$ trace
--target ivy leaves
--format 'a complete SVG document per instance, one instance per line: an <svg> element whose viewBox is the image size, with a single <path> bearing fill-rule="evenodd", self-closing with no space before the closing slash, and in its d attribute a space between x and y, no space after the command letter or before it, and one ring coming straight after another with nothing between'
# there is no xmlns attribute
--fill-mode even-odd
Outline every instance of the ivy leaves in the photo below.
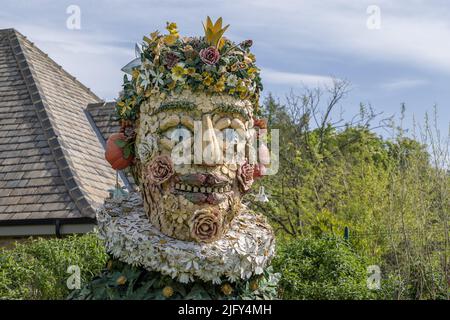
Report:
<svg viewBox="0 0 450 320"><path fill-rule="evenodd" d="M102 274L94 278L88 285L81 289L72 292L68 299L81 300L119 300L123 299L144 300L155 299L160 300L164 299L187 300L191 299L198 300L223 299L229 299L233 300L240 299L244 300L257 299L277 299L277 286L279 275L273 273L272 269L268 268L262 276L256 276L248 281L240 281L231 284L224 282L227 286L233 286L232 294L225 295L222 289L223 285L215 285L210 282L198 281L193 283L185 284L178 282L170 277L157 272L153 272L115 260L109 260L107 268L103 270ZM170 291L170 295L166 294Z"/></svg>

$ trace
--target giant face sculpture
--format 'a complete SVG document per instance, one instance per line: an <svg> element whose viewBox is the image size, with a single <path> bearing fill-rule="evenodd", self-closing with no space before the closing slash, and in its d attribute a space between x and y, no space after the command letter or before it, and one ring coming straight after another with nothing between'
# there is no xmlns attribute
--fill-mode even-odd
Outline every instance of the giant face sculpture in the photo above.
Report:
<svg viewBox="0 0 450 320"><path fill-rule="evenodd" d="M220 238L241 209L241 196L251 188L255 167L260 174L262 166L256 164L255 148L256 134L254 130L253 110L257 108L259 96L262 86L258 68L255 64L255 56L249 51L253 41L247 40L237 44L222 36L229 26L222 27L222 18L218 19L214 24L209 17L203 25L205 33L203 37L180 37L175 23L167 23L168 35L155 32L146 37L137 58L122 69L131 75L131 80L124 78L123 91L117 103L117 112L122 124L122 134L115 138L126 140L120 143L124 158L119 164L129 164L135 155L132 171L142 193L145 209L152 224L166 235L182 240L204 242L210 242Z"/></svg>
<svg viewBox="0 0 450 320"><path fill-rule="evenodd" d="M135 166L135 174L138 178L144 202L145 209L152 224L168 236L183 240L203 242L210 242L220 238L241 208L241 196L249 190L253 181L253 164L248 163L254 140L253 119L253 108L249 100L241 100L228 95L209 95L205 93L193 93L187 89L183 93L162 97L158 95L153 96L140 106L140 116L136 126L136 146L137 162Z"/></svg>

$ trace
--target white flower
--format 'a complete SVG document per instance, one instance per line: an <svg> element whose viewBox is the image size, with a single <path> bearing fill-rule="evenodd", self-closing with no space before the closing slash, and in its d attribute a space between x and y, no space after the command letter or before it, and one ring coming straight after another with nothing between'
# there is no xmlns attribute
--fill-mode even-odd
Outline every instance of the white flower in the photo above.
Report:
<svg viewBox="0 0 450 320"><path fill-rule="evenodd" d="M221 284L222 282L220 278L221 277L215 277L212 279L212 283L215 284Z"/></svg>
<svg viewBox="0 0 450 320"><path fill-rule="evenodd" d="M236 75L232 74L227 78L226 84L231 87L235 87L237 84L238 83L238 79Z"/></svg>
<svg viewBox="0 0 450 320"><path fill-rule="evenodd" d="M178 275L178 281L181 283L188 283L191 279L192 278L188 275L190 274L182 273Z"/></svg>
<svg viewBox="0 0 450 320"><path fill-rule="evenodd" d="M233 282L235 282L239 280L239 277L235 274L229 273L231 274L227 275L227 277L228 281Z"/></svg>
<svg viewBox="0 0 450 320"><path fill-rule="evenodd" d="M137 154L139 158L142 162L144 164L148 162L154 155L156 150L157 150L157 140L154 136L150 135L148 135L138 144L137 145Z"/></svg>
<svg viewBox="0 0 450 320"><path fill-rule="evenodd" d="M268 226L262 227L256 223L256 215L243 211L240 218L245 224L239 223L239 218L230 227L230 231L219 240L206 246L198 243L169 239L157 229L151 225L144 211L141 197L135 193L131 193L129 197L119 202L109 203L97 212L99 236L104 237L106 250L119 260L137 266L142 266L148 270L160 272L184 283L192 282L196 278L206 281L212 281L217 284L221 283L221 277L226 276L230 282L235 282L241 279L248 279L253 275L263 272L274 252L273 234ZM111 219L109 215L110 210L118 210L118 216ZM122 209L133 207L132 213L124 215ZM165 240L163 245L160 240Z"/></svg>
<svg viewBox="0 0 450 320"><path fill-rule="evenodd" d="M199 266L196 260L195 261L195 257L191 257L190 260L187 261L186 267L188 270L192 268L198 270L199 268Z"/></svg>
<svg viewBox="0 0 450 320"><path fill-rule="evenodd" d="M151 84L150 75L148 70L144 70L144 71L140 73L139 77L141 80L141 85L144 86L144 90L146 90L149 85Z"/></svg>
<svg viewBox="0 0 450 320"><path fill-rule="evenodd" d="M157 88L160 86L158 85L164 85L164 79L163 81L164 75L164 74L158 71L150 70L149 71L153 78L152 81L153 85Z"/></svg>

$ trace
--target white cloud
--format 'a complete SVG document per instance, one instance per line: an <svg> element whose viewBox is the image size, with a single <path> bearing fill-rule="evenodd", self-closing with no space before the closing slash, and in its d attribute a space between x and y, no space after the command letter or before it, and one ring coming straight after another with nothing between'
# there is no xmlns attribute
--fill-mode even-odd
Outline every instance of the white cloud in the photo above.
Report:
<svg viewBox="0 0 450 320"><path fill-rule="evenodd" d="M383 83L379 86L383 89L390 90L397 90L414 88L427 85L429 81L422 79L398 79Z"/></svg>
<svg viewBox="0 0 450 320"><path fill-rule="evenodd" d="M390 62L418 69L425 69L450 74L450 41L450 25L448 21L448 9L441 7L447 4L439 1L427 2L418 0L410 1L392 1L382 0L376 1L381 10L381 30L368 30L366 23L369 16L366 12L368 6L374 4L373 1L347 1L342 0L306 1L274 1L259 0L253 4L261 16L256 23L271 26L264 29L264 33L269 43L279 42L287 49L304 49L313 50L321 55L328 55L335 53L347 56L350 60L353 56L360 60L367 60L377 62Z"/></svg>
<svg viewBox="0 0 450 320"><path fill-rule="evenodd" d="M15 28L25 36L52 59L89 88L100 97L106 100L110 100L116 97L121 88L123 73L119 70L134 57L134 47L129 43L129 48L122 46L123 40L111 36L106 34L90 32L81 32L77 30L59 29L46 26L37 26L24 23L9 23L9 25Z"/></svg>
<svg viewBox="0 0 450 320"><path fill-rule="evenodd" d="M290 86L318 86L329 85L333 82L333 77L312 74L298 73L284 72L266 68L262 68L261 72L261 76L264 82L264 83L279 84Z"/></svg>
<svg viewBox="0 0 450 320"><path fill-rule="evenodd" d="M65 4L54 5L49 2L23 3L3 0L0 16L0 26L16 28L28 37L66 69L102 96L115 97L120 89L122 74L119 69L133 58L133 40L140 40L141 36L156 29L163 30L167 20L177 22L183 35L202 34L201 20L207 15L214 17L223 16L225 22L232 24L226 35L237 41L248 38L253 39L258 62L267 67L262 74L263 83L291 86L301 83L312 87L318 83L329 83L331 78L323 75L332 73L352 81L360 76L371 80L371 72L384 72L393 66L407 69L407 74L420 79L420 69L430 70L436 74L450 75L450 25L448 21L448 3L443 0L400 0L396 1L382 0L327 0L319 1L277 0L253 0L212 2L204 0L197 0L187 3L180 0L170 1L97 1L93 4L87 1L77 1L82 11L82 29L76 32L65 29ZM367 6L377 4L381 9L381 30L369 31L366 26ZM421 83L405 81L400 74L400 78L384 84L385 88L395 89L416 86ZM358 67L363 64L368 70Z"/></svg>

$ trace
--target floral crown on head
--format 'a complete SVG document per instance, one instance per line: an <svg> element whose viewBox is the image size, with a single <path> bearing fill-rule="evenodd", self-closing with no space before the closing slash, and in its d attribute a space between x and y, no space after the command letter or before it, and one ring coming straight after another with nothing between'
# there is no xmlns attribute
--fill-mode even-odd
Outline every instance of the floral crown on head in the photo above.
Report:
<svg viewBox="0 0 450 320"><path fill-rule="evenodd" d="M136 120L140 103L150 96L159 94L164 96L173 92L180 93L186 89L196 92L204 92L212 94L227 94L243 100L248 98L257 109L260 92L262 88L259 70L255 64L255 57L250 51L252 40L246 40L237 44L222 36L229 26L222 27L222 17L214 23L208 16L203 26L205 34L203 37L180 37L176 24L167 22L166 28L169 33L164 35L157 31L151 33L149 37L144 36L141 49L136 45L137 57L121 70L131 75L131 80L124 76L123 90L117 102L117 114L121 120Z"/></svg>

